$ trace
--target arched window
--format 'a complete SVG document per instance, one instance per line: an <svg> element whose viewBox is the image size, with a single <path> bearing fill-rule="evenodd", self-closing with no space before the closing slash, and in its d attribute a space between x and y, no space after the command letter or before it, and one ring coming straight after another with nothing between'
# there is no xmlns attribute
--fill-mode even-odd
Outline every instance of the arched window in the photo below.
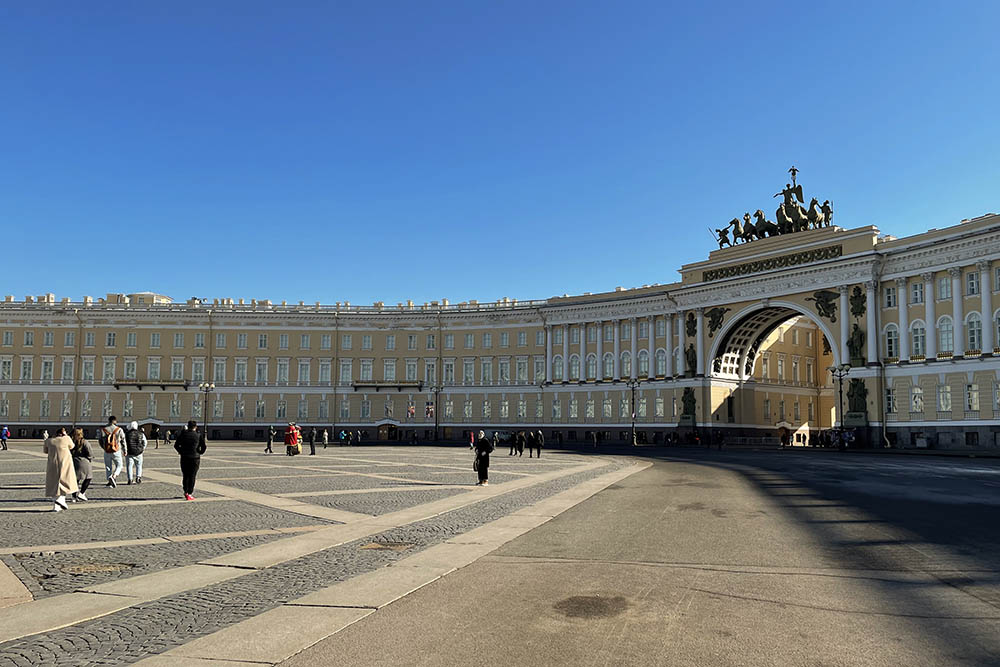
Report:
<svg viewBox="0 0 1000 667"><path fill-rule="evenodd" d="M602 379L612 378L614 374L614 357L612 353L608 353L604 355L603 362L603 372Z"/></svg>
<svg viewBox="0 0 1000 667"><path fill-rule="evenodd" d="M899 354L899 335L898 326L891 324L886 327L884 337L884 347L885 357L890 358L898 358Z"/></svg>
<svg viewBox="0 0 1000 667"><path fill-rule="evenodd" d="M951 318L946 315L938 320L937 328L938 336L938 350L942 353L950 354L954 351L953 324Z"/></svg>
<svg viewBox="0 0 1000 667"><path fill-rule="evenodd" d="M587 357L586 374L587 379L593 379L597 377L597 360L596 355L591 354Z"/></svg>
<svg viewBox="0 0 1000 667"><path fill-rule="evenodd" d="M665 376L666 372L666 352L662 349L656 351L656 376Z"/></svg>
<svg viewBox="0 0 1000 667"><path fill-rule="evenodd" d="M569 363L569 380L580 380L580 359L578 355L571 355Z"/></svg>
<svg viewBox="0 0 1000 667"><path fill-rule="evenodd" d="M647 350L641 350L638 354L638 375L649 377L649 356Z"/></svg>
<svg viewBox="0 0 1000 667"><path fill-rule="evenodd" d="M563 361L561 356L554 356L552 363L553 381L563 381L564 377L564 372Z"/></svg>
<svg viewBox="0 0 1000 667"><path fill-rule="evenodd" d="M967 346L968 350L981 350L982 346L982 320L978 313L973 312L969 314L966 320Z"/></svg>
<svg viewBox="0 0 1000 667"><path fill-rule="evenodd" d="M624 377L631 377L631 356L630 352L623 352L621 355L621 375Z"/></svg>
<svg viewBox="0 0 1000 667"><path fill-rule="evenodd" d="M924 356L926 353L926 330L923 324L918 322L911 327L911 356Z"/></svg>

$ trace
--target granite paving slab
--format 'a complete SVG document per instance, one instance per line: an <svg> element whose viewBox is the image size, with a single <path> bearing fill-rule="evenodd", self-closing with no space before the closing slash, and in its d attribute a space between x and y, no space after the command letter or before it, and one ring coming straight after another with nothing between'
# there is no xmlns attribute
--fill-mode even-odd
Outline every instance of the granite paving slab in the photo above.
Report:
<svg viewBox="0 0 1000 667"><path fill-rule="evenodd" d="M145 479L142 484L127 485L123 482L115 489L104 486L104 480L100 479L86 491L86 495L89 503L98 503L110 501L167 499L183 497L181 487L171 484ZM15 508L20 505L52 502L44 494L44 482L34 485L18 488L0 487L0 509ZM201 497L210 497L215 494L201 492Z"/></svg>
<svg viewBox="0 0 1000 667"><path fill-rule="evenodd" d="M296 499L318 505L321 505L338 509L372 515L379 515L411 507L463 493L467 493L475 488L465 489L436 489L432 486L425 489L408 491L396 491L381 493L348 494L329 496L301 497Z"/></svg>

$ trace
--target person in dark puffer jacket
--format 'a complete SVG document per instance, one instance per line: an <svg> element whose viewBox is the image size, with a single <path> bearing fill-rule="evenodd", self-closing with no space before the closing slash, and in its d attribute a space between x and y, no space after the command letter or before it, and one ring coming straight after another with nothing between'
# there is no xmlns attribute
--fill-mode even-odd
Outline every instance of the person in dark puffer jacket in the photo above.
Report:
<svg viewBox="0 0 1000 667"><path fill-rule="evenodd" d="M204 433L199 434L196 421L192 420L187 423L187 428L178 435L174 444L174 448L180 454L180 466L182 471L184 496L186 500L194 500L193 494L196 478L200 464L200 458L207 448Z"/></svg>
<svg viewBox="0 0 1000 667"><path fill-rule="evenodd" d="M142 474L143 454L147 444L147 439L144 433L138 426L137 421L132 421L129 426L125 439L126 445L126 467L127 483L130 485L134 482L138 484L142 482ZM133 465L135 469L133 473Z"/></svg>

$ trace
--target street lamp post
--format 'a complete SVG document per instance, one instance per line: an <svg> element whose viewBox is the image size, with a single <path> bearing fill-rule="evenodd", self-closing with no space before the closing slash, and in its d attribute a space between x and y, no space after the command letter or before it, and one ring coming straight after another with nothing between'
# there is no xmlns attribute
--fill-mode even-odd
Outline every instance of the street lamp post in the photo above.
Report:
<svg viewBox="0 0 1000 667"><path fill-rule="evenodd" d="M208 415L208 395L215 390L215 384L212 382L203 382L198 385L199 390L204 394L203 403L203 424L205 437L208 438L208 422L209 424Z"/></svg>
<svg viewBox="0 0 1000 667"><path fill-rule="evenodd" d="M637 388L641 383L641 380L637 379L629 379L626 384L631 390L631 442L634 447L636 444L635 421L636 415L635 392Z"/></svg>
<svg viewBox="0 0 1000 667"><path fill-rule="evenodd" d="M839 440L838 445L842 446L843 442L844 417L843 394L843 380L849 373L851 369L851 365L846 363L836 366L829 367L832 377L838 381L839 401L838 401L840 416L840 429L837 431Z"/></svg>

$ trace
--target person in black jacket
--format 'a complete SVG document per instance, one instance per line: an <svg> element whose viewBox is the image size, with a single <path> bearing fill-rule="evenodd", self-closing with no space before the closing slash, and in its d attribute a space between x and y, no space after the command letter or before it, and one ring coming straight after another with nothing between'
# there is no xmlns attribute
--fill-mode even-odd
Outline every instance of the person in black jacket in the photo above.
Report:
<svg viewBox="0 0 1000 667"><path fill-rule="evenodd" d="M540 429L535 435L535 443L537 455L536 458L540 458L541 454L541 450L544 444L544 435ZM529 456L530 458L530 451Z"/></svg>
<svg viewBox="0 0 1000 667"><path fill-rule="evenodd" d="M483 486L488 485L488 470L490 461L489 454L494 451L494 446L492 442L485 437L485 433L480 431L479 438L475 446L476 457L474 466L478 474L478 481L477 485Z"/></svg>
<svg viewBox="0 0 1000 667"><path fill-rule="evenodd" d="M315 445L316 435L316 430L314 426L309 433L309 437L310 455L315 455L316 453Z"/></svg>
<svg viewBox="0 0 1000 667"><path fill-rule="evenodd" d="M187 423L187 429L179 433L173 446L180 455L180 463L183 479L183 488L185 500L194 500L193 494L196 478L200 464L200 458L207 448L204 434L199 434L196 421L192 420Z"/></svg>

